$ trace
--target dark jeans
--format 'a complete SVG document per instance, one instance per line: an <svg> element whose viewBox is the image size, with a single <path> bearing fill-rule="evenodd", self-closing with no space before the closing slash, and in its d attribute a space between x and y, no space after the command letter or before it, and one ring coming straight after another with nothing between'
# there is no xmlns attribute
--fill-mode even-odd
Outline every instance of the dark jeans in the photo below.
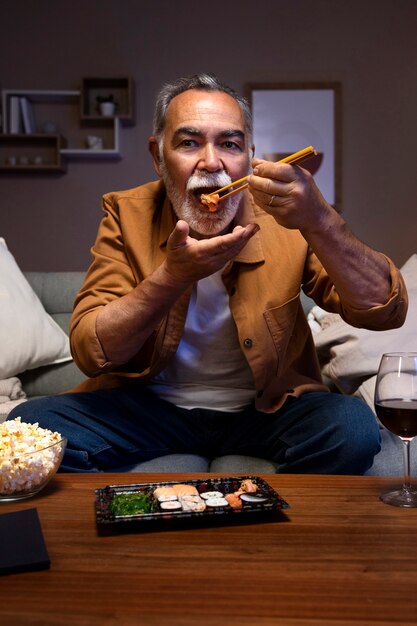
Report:
<svg viewBox="0 0 417 626"><path fill-rule="evenodd" d="M380 450L380 436L375 417L367 405L356 398L325 392L306 393L297 399L291 397L279 411L269 414L259 412L252 405L237 413L228 413L203 409L184 410L163 400L143 386L61 395L36 399L20 404L9 414L8 420L20 415L25 422L38 422L40 426L60 433L69 439L61 471L107 471L172 453L198 454L212 459L223 455L236 454L260 457L278 463L280 473L343 474L363 474L372 464L374 455Z"/></svg>

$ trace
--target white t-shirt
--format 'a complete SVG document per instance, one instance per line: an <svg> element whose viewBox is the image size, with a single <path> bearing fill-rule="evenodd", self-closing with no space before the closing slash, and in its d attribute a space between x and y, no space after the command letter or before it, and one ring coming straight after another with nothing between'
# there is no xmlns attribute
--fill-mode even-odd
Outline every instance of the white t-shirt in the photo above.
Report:
<svg viewBox="0 0 417 626"><path fill-rule="evenodd" d="M194 284L183 335L176 354L166 369L153 379L149 387L162 398L178 406L189 409L202 408L229 412L238 411L252 402L255 394L253 376L239 344L236 326L230 312L228 295L221 278L222 270Z"/></svg>

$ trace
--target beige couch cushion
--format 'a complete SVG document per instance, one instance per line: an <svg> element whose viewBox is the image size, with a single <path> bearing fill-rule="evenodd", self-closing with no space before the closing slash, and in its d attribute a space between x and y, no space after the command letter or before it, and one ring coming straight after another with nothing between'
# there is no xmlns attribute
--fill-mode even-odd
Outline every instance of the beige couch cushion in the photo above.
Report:
<svg viewBox="0 0 417 626"><path fill-rule="evenodd" d="M376 374L378 369L381 357L384 352L401 351L417 351L417 254L413 254L401 269L409 293L409 308L407 318L404 324L401 328L386 331L373 331L355 328L343 321L340 316L333 314L322 319L322 330L314 334L314 340L322 366L322 372L333 381L343 393L354 393L362 383ZM369 395L369 384L367 390L367 398Z"/></svg>
<svg viewBox="0 0 417 626"><path fill-rule="evenodd" d="M30 286L20 270L13 256L9 251L3 238L0 238L0 379L6 379L27 370L55 363L62 363L71 360L68 337L45 310L36 294Z"/></svg>

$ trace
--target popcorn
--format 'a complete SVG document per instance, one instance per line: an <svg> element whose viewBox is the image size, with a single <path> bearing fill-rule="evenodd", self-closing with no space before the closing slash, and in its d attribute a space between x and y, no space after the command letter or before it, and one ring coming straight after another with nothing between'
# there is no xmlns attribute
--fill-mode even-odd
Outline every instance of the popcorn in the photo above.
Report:
<svg viewBox="0 0 417 626"><path fill-rule="evenodd" d="M58 432L54 432L39 427L38 423L33 424L21 422L21 417L3 422L0 426L0 494L5 495L34 490L47 480L55 471L60 461L63 446L62 437ZM55 445L61 441L61 445Z"/></svg>

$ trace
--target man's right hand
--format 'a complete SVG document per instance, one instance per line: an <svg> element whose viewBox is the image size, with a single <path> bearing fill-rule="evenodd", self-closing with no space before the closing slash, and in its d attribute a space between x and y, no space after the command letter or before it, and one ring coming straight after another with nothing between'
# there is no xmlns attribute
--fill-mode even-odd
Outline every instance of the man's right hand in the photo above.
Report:
<svg viewBox="0 0 417 626"><path fill-rule="evenodd" d="M202 240L197 240L189 236L189 226L185 221L179 220L169 238L167 245L167 258L154 272L127 294L110 302L98 311L96 323L96 332L111 370L118 365L125 363L135 355L184 291L195 282L216 272L237 255L247 242L259 229L258 224L251 224L244 227L236 226L231 233Z"/></svg>
<svg viewBox="0 0 417 626"><path fill-rule="evenodd" d="M165 269L170 280L185 288L189 285L218 271L229 261L233 259L242 250L249 240L259 229L258 224L250 224L244 227L237 226L229 233L205 239L197 240L189 235L190 230L186 221L179 220L169 238L167 244L167 258L165 262Z"/></svg>

